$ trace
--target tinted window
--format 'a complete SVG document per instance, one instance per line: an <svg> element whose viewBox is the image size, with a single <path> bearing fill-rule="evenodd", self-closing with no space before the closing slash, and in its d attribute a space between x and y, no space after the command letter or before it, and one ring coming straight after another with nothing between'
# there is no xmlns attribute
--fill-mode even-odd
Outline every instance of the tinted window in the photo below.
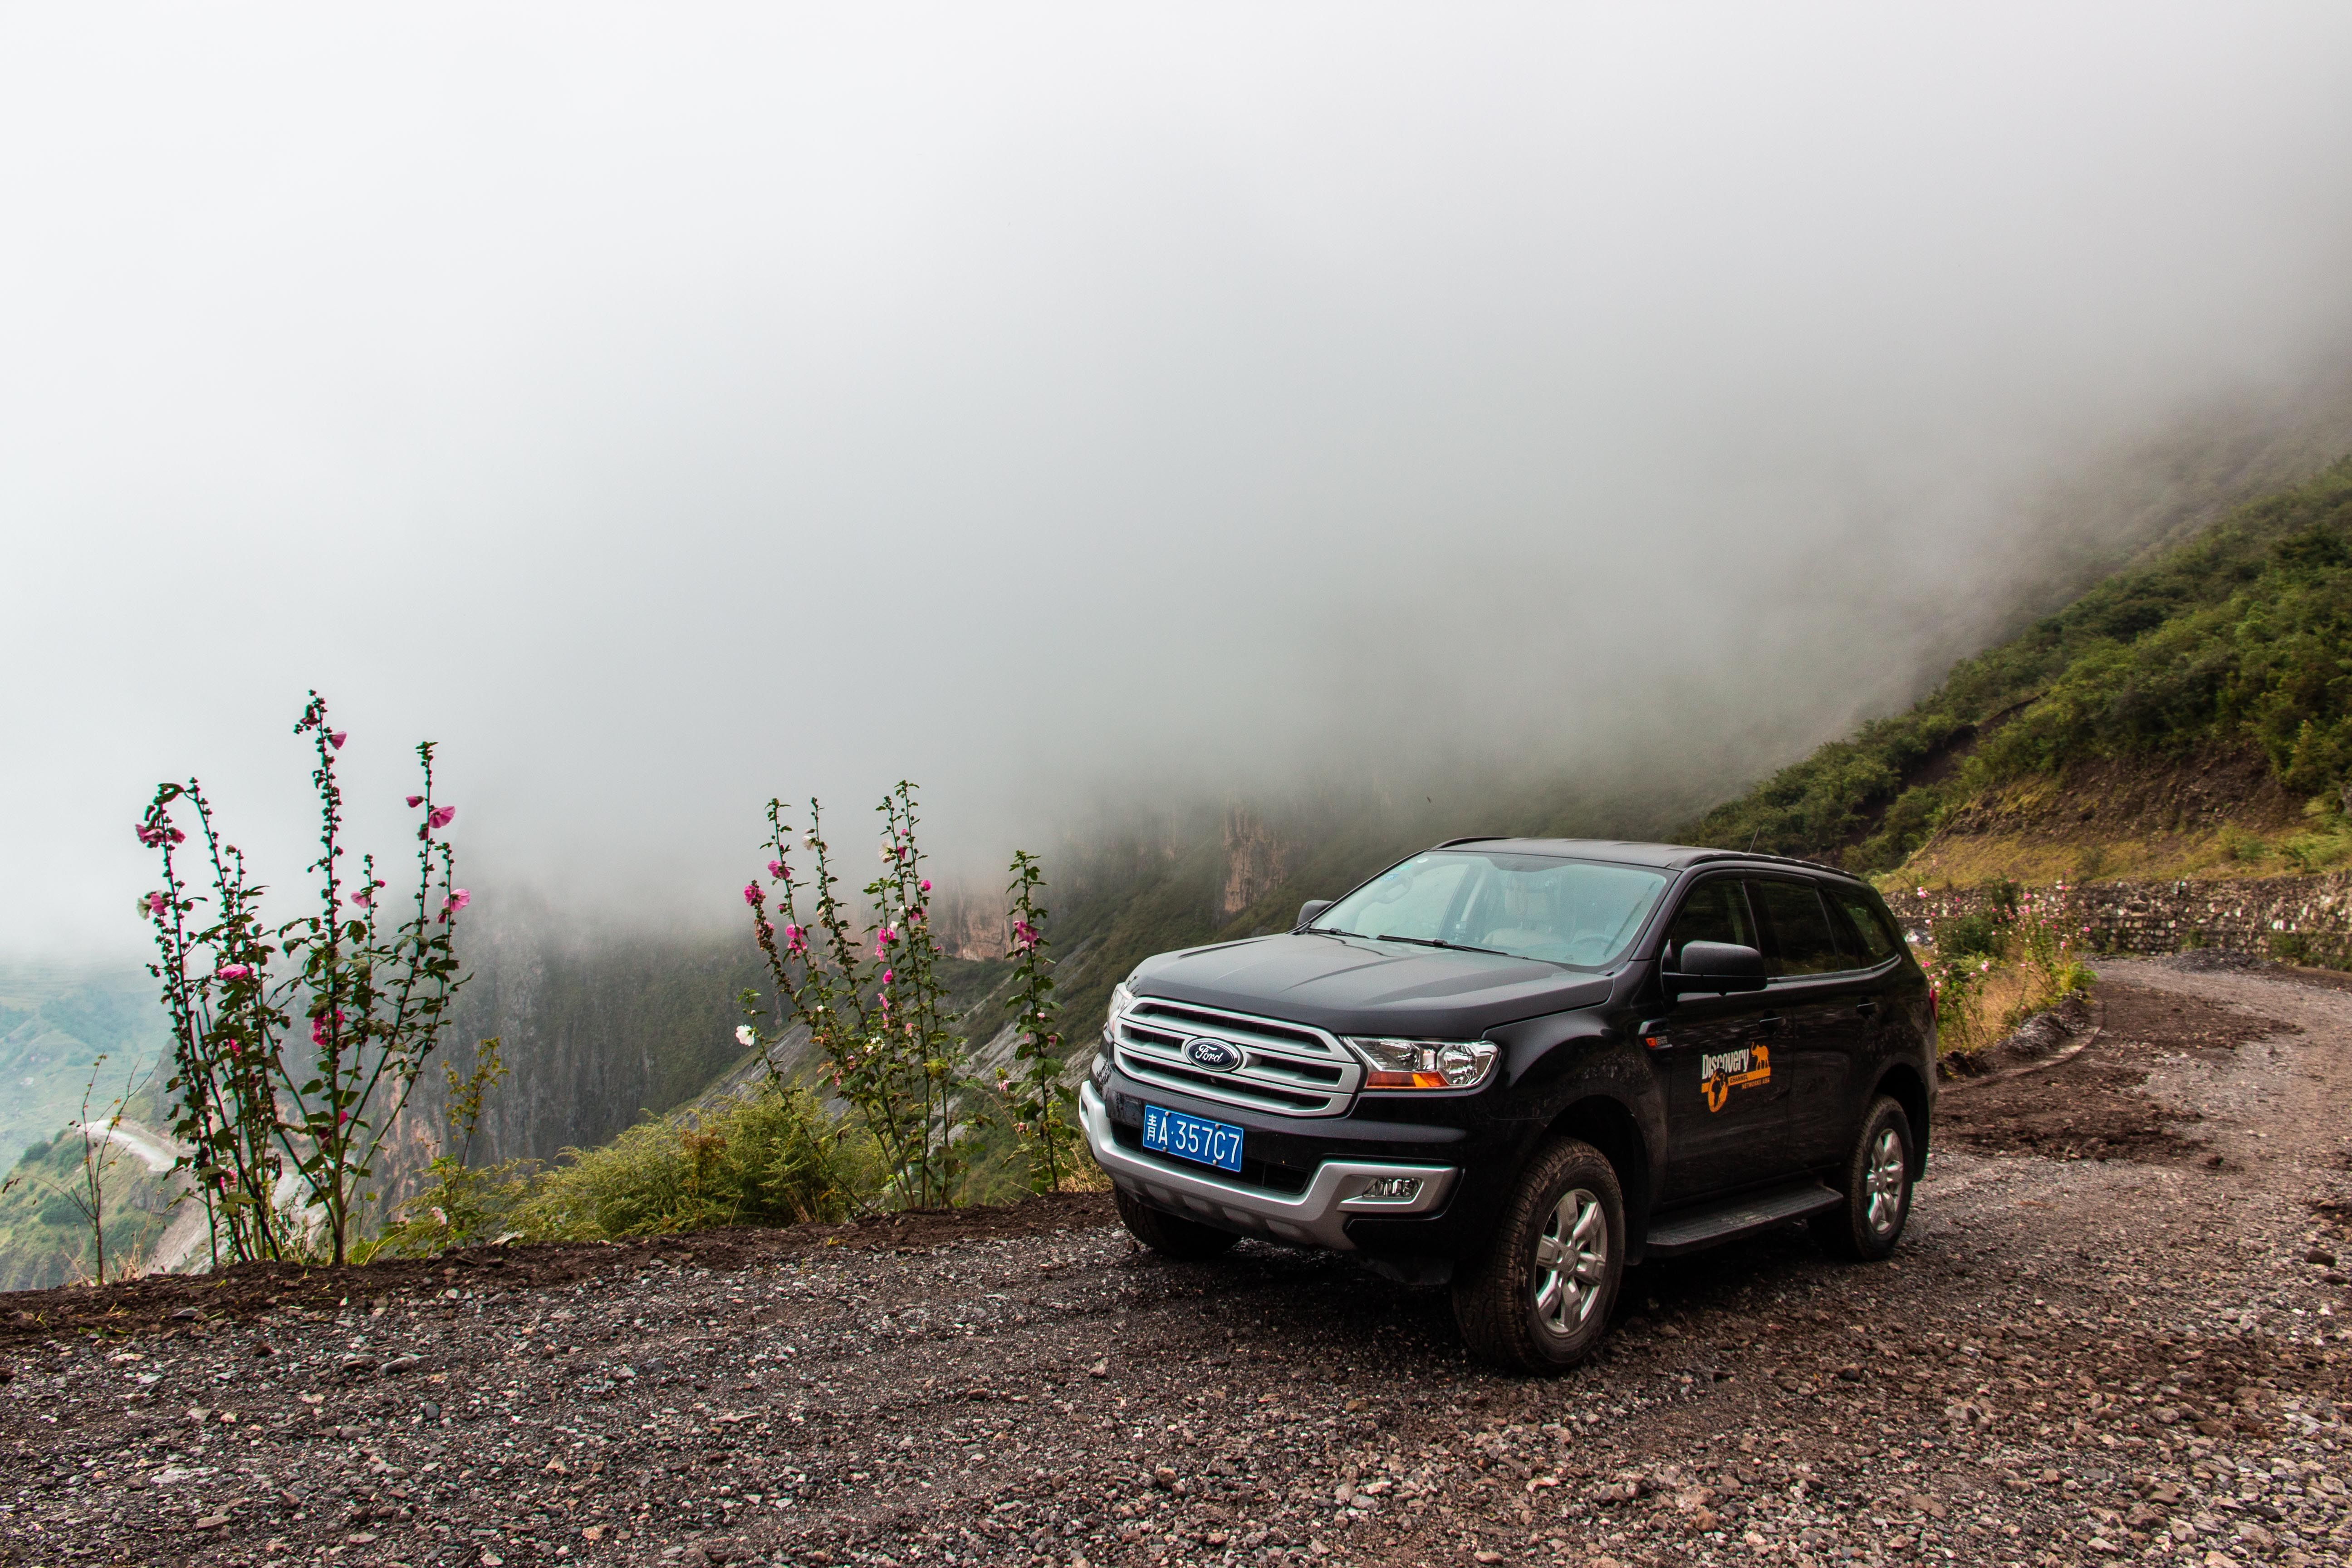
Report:
<svg viewBox="0 0 2352 1568"><path fill-rule="evenodd" d="M1741 884L1732 878L1718 878L1701 883L1686 898L1668 931L1666 952L1669 960L1678 959L1685 942L1695 941L1729 943L1754 948L1759 945Z"/></svg>
<svg viewBox="0 0 2352 1568"><path fill-rule="evenodd" d="M1643 868L1517 853L1463 850L1423 853L1392 868L1317 918L1313 929L1359 936L1454 944L1584 967L1604 966L1623 952L1668 885L1664 874Z"/></svg>
<svg viewBox="0 0 2352 1568"><path fill-rule="evenodd" d="M1849 889L1834 889L1831 895L1849 919L1862 944L1864 963L1871 965L1880 963L1902 950L1900 941L1894 933L1889 917L1866 895Z"/></svg>
<svg viewBox="0 0 2352 1568"><path fill-rule="evenodd" d="M1832 972L1854 966L1841 952L1831 921L1817 891L1811 883L1759 879L1748 884L1760 918L1775 940L1769 972L1780 975L1798 975Z"/></svg>

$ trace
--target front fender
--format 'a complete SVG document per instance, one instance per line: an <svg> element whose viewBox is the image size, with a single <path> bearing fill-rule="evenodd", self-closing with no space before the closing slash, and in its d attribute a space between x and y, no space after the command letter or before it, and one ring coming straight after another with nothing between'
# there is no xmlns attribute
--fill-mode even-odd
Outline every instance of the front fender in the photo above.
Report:
<svg viewBox="0 0 2352 1568"><path fill-rule="evenodd" d="M1638 1035L1638 1018L1580 1011L1527 1020L1492 1031L1487 1037L1504 1047L1504 1070L1510 1075L1509 1113L1514 1123L1514 1177L1543 1140L1561 1130L1584 1137L1612 1157L1625 1193L1627 1227L1637 1251L1654 1194L1661 1189L1668 1149L1664 1097Z"/></svg>

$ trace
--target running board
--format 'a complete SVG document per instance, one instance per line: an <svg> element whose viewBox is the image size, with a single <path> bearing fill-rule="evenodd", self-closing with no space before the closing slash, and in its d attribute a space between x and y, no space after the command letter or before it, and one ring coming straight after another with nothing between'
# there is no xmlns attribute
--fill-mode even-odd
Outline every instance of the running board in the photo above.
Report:
<svg viewBox="0 0 2352 1568"><path fill-rule="evenodd" d="M1675 1215L1650 1229L1644 1255L1652 1258L1672 1258L1836 1207L1845 1201L1843 1195L1816 1182L1807 1182L1750 1194L1696 1211Z"/></svg>

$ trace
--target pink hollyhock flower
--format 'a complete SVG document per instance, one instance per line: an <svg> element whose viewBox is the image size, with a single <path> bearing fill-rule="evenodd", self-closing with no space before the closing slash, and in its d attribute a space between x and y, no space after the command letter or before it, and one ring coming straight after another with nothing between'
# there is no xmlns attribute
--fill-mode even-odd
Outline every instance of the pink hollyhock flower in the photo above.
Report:
<svg viewBox="0 0 2352 1568"><path fill-rule="evenodd" d="M411 795L406 797L406 804L410 808L414 808L422 804L424 796L420 795Z"/></svg>
<svg viewBox="0 0 2352 1568"><path fill-rule="evenodd" d="M252 973L250 966L239 963L232 963L221 967L216 973L220 978L230 980L238 980L248 978Z"/></svg>
<svg viewBox="0 0 2352 1568"><path fill-rule="evenodd" d="M932 883L927 879L919 881L919 890L927 894L932 890Z"/></svg>
<svg viewBox="0 0 2352 1568"><path fill-rule="evenodd" d="M347 731L338 731L330 732L327 738L333 748L339 750L343 746L347 738Z"/></svg>
<svg viewBox="0 0 2352 1568"><path fill-rule="evenodd" d="M895 975L894 971L886 969L881 975L880 984L886 987L894 982Z"/></svg>
<svg viewBox="0 0 2352 1568"><path fill-rule="evenodd" d="M461 888L453 889L446 901L446 907L449 912L453 913L463 910L470 902L470 894L467 889Z"/></svg>
<svg viewBox="0 0 2352 1568"><path fill-rule="evenodd" d="M146 896L145 904L148 916L160 920L166 912L169 904L161 891L153 891Z"/></svg>
<svg viewBox="0 0 2352 1568"><path fill-rule="evenodd" d="M436 830L446 826L455 818L455 806L436 807L428 813L427 825L429 828Z"/></svg>
<svg viewBox="0 0 2352 1568"><path fill-rule="evenodd" d="M788 955L802 956L806 952L805 932L796 925L788 923L784 929Z"/></svg>
<svg viewBox="0 0 2352 1568"><path fill-rule="evenodd" d="M767 870L772 879L789 881L789 868L779 859L772 859L767 863Z"/></svg>
<svg viewBox="0 0 2352 1568"><path fill-rule="evenodd" d="M756 908L761 904L762 896L757 882L747 882L742 890L742 895L747 905Z"/></svg>

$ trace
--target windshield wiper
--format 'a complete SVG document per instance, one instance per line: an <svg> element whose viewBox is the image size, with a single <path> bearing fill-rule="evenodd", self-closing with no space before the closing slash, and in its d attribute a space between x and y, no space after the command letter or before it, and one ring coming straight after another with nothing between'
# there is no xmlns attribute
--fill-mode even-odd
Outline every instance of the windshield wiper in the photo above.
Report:
<svg viewBox="0 0 2352 1568"><path fill-rule="evenodd" d="M1501 956L1517 956L1502 951L1455 943L1437 939L1425 939L1383 933L1375 940L1397 942L1444 950L1482 953Z"/></svg>

